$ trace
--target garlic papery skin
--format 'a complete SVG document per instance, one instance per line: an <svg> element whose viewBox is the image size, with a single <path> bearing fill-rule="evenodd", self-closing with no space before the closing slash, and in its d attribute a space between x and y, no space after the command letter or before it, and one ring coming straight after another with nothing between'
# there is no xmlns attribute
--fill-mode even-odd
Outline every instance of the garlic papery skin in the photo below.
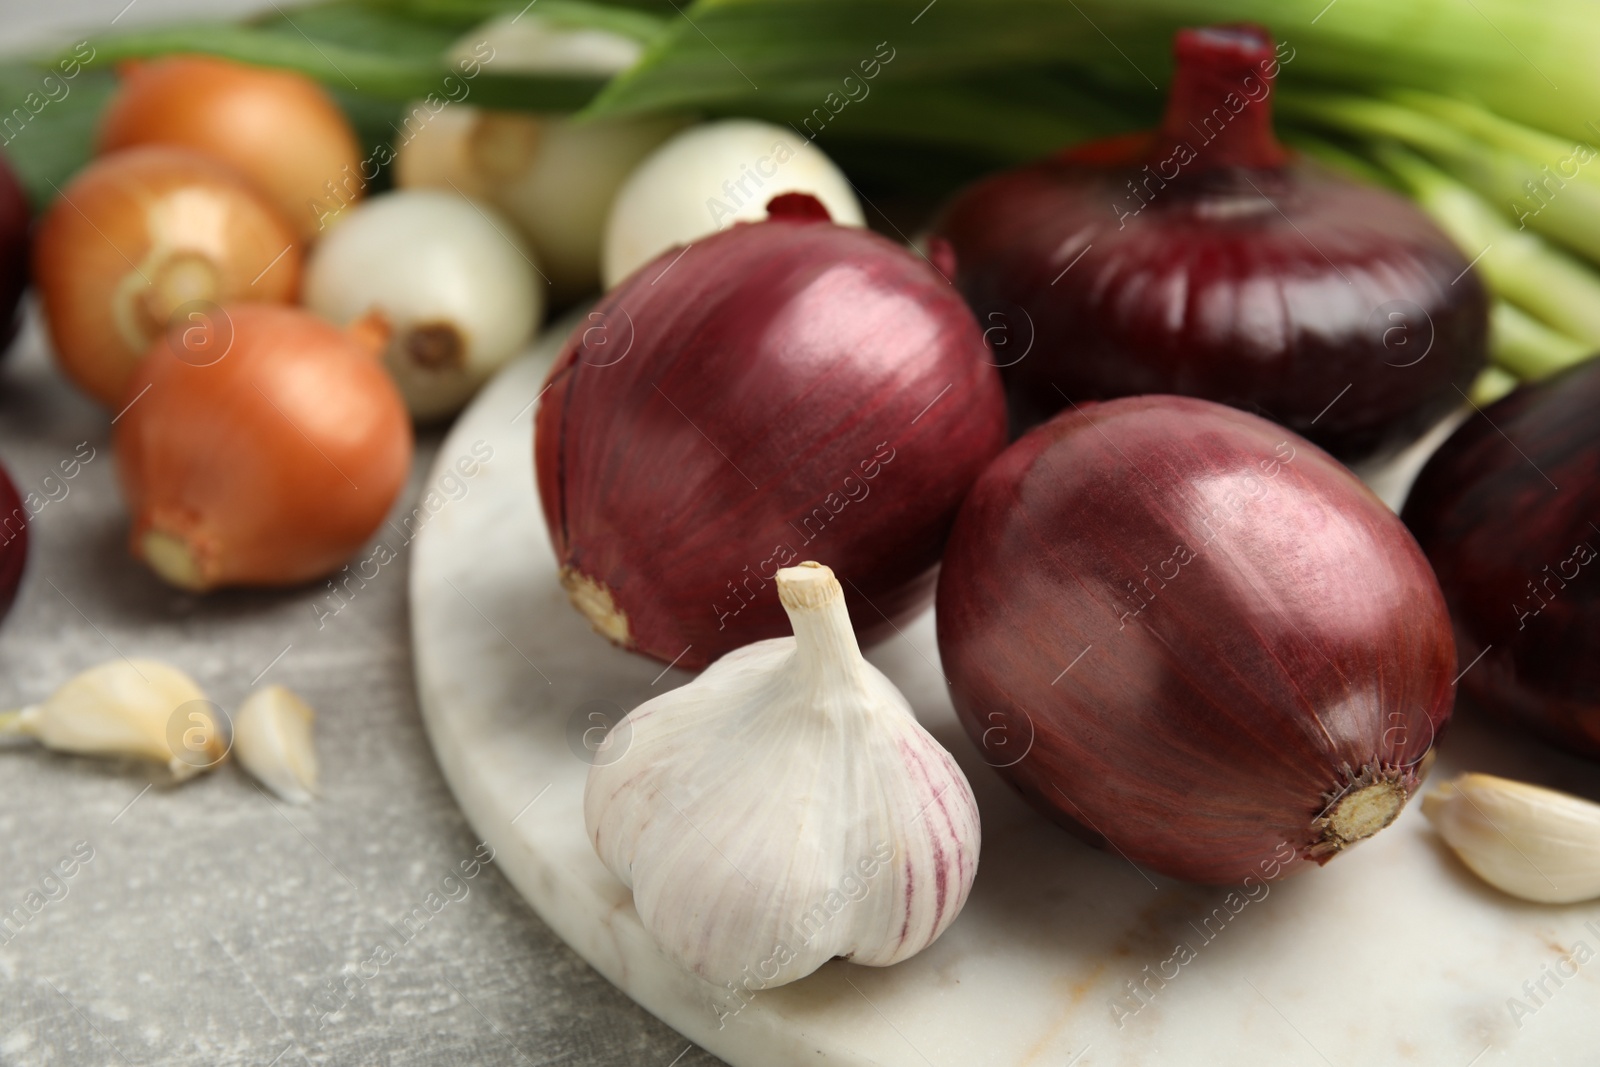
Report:
<svg viewBox="0 0 1600 1067"><path fill-rule="evenodd" d="M783 192L803 192L818 198L836 224L862 227L866 222L852 187L841 171L816 145L789 128L747 119L728 119L691 127L658 148L633 171L617 193L606 222L602 258L602 281L607 290L670 247L687 244L739 222L765 220L767 202Z"/></svg>
<svg viewBox="0 0 1600 1067"><path fill-rule="evenodd" d="M296 804L308 804L316 793L318 766L312 734L315 711L284 685L271 685L252 693L239 708L234 721L234 753L238 761L250 774L284 800Z"/></svg>
<svg viewBox="0 0 1600 1067"><path fill-rule="evenodd" d="M165 663L144 659L118 659L89 669L74 677L43 702L0 717L0 734L21 734L35 738L50 749L78 754L110 757L125 756L154 760L166 764L175 780L182 781L211 768L227 758L231 739L227 719L187 674Z"/></svg>
<svg viewBox="0 0 1600 1067"><path fill-rule="evenodd" d="M456 413L488 377L527 343L543 311L543 289L532 256L513 225L492 209L449 191L413 190L387 193L360 203L317 246L304 277L303 300L309 309L341 326L377 310L393 330L384 357L413 417L422 421Z"/></svg>
<svg viewBox="0 0 1600 1067"><path fill-rule="evenodd" d="M1468 773L1442 785L1423 798L1422 809L1439 834L1467 866L1483 880L1514 897L1542 903L1570 903L1600 898L1600 805L1564 793L1486 774Z"/></svg>
<svg viewBox="0 0 1600 1067"><path fill-rule="evenodd" d="M885 676L861 657L837 580L827 567L809 563L777 571L775 584L796 636L760 641L724 655L689 684L640 705L602 742L586 783L585 823L600 860L630 888L642 923L669 958L711 983L757 989L792 983L836 956L869 966L889 966L929 946L960 912L975 876L980 844L979 815L971 789L952 757L918 724L907 701Z"/></svg>

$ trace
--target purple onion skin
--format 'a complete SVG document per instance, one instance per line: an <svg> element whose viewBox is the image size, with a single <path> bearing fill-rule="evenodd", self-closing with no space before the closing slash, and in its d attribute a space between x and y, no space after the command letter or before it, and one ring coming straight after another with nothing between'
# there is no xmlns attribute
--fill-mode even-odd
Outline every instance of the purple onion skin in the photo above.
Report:
<svg viewBox="0 0 1600 1067"><path fill-rule="evenodd" d="M4 154L0 152L0 356L15 335L18 323L17 310L28 282L30 227L30 210L25 194Z"/></svg>
<svg viewBox="0 0 1600 1067"><path fill-rule="evenodd" d="M1325 862L1349 842L1331 840L1321 817L1358 782L1379 782L1394 812L1418 786L1426 754L1452 711L1455 655L1445 603L1426 560L1400 521L1345 468L1302 438L1255 416L1202 400L1152 395L1084 405L1031 430L989 466L963 505L940 571L936 619L942 661L962 723L988 762L1040 810L1086 839L1171 876L1204 883L1237 883Z"/></svg>
<svg viewBox="0 0 1600 1067"><path fill-rule="evenodd" d="M14 485L3 466L0 466L0 619L4 618L12 605L22 578L28 552L28 514Z"/></svg>
<svg viewBox="0 0 1600 1067"><path fill-rule="evenodd" d="M808 196L774 199L770 221L735 226L648 263L604 298L559 356L536 415L535 460L544 515L570 594L574 577L604 587L629 625L623 646L694 670L749 642L791 633L771 580L777 568L815 558L838 573L862 643L886 637L931 600L940 554L965 492L1007 441L1003 390L976 323L958 293L919 256L869 231L833 225Z"/></svg>
<svg viewBox="0 0 1600 1067"><path fill-rule="evenodd" d="M1471 699L1571 751L1600 760L1600 528L1600 362L1589 362L1520 389L1464 422L1424 466L1401 513L1435 567L1454 620L1462 687Z"/></svg>
<svg viewBox="0 0 1600 1067"><path fill-rule="evenodd" d="M1223 70L1186 71L1183 51L1163 131L1097 142L981 181L957 195L932 228L955 248L959 285L995 346L1016 424L1029 426L1074 402L1154 392L1205 397L1271 418L1350 461L1408 442L1450 410L1486 362L1487 296L1479 280L1452 242L1410 201L1286 155L1271 133L1270 96L1250 105L1210 144L1195 133L1231 85L1257 75L1273 53L1266 38L1254 54L1202 55L1195 62L1222 63ZM1173 163L1180 141L1197 153L1184 167Z"/></svg>

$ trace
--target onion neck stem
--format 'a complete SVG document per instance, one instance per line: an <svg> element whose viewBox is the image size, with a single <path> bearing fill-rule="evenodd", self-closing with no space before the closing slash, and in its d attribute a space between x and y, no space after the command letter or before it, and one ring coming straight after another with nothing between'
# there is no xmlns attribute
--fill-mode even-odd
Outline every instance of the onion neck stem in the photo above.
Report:
<svg viewBox="0 0 1600 1067"><path fill-rule="evenodd" d="M1263 28L1241 25L1179 31L1173 44L1176 65L1166 110L1148 161L1153 166L1176 164L1180 175L1225 168L1273 169L1282 166L1288 157L1274 133L1270 95L1277 68L1273 41Z"/></svg>

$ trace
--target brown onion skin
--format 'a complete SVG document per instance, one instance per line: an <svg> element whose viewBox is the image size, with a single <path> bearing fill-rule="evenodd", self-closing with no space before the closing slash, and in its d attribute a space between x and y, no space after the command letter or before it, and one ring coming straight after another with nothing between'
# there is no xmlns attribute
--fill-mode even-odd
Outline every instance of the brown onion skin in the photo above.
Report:
<svg viewBox="0 0 1600 1067"><path fill-rule="evenodd" d="M4 619L14 600L24 572L28 550L28 513L4 466L0 464L0 620Z"/></svg>
<svg viewBox="0 0 1600 1067"><path fill-rule="evenodd" d="M172 328L141 362L127 390L112 439L119 478L133 520L130 539L133 555L150 562L146 538L157 533L183 542L198 574L184 586L200 592L232 586L287 586L332 574L365 544L387 516L408 478L413 445L412 422L396 387L380 360L387 333L362 323L347 332L299 308L243 303L218 309L203 326Z"/></svg>
<svg viewBox="0 0 1600 1067"><path fill-rule="evenodd" d="M1600 362L1591 361L1520 389L1465 421L1429 460L1412 488L1401 514L1435 567L1454 620L1462 688L1473 701L1573 752L1600 760L1600 529Z"/></svg>
<svg viewBox="0 0 1600 1067"><path fill-rule="evenodd" d="M747 643L790 633L780 602L768 587L777 567L813 558L827 561L839 575L863 642L882 637L929 600L940 552L963 495L987 462L1005 445L1003 390L972 316L952 287L921 258L875 233L832 224L809 197L789 193L767 221L736 226L648 263L604 298L557 359L536 415L535 462L545 517L563 572L603 586L627 620L627 633L606 635L657 659L694 670Z"/></svg>
<svg viewBox="0 0 1600 1067"><path fill-rule="evenodd" d="M1270 95L1244 109L1222 136L1208 144L1187 133L1197 158L1180 168L1176 136L1163 130L1085 145L980 181L957 195L932 226L958 253L958 284L994 340L1017 424L1027 427L1074 402L1155 392L1193 395L1236 406L1278 421L1347 460L1379 453L1412 439L1457 405L1487 358L1487 295L1467 260L1420 208L1392 192L1351 181L1281 150L1271 132ZM1169 105L1168 123L1191 130L1179 84ZM1205 96L1187 106L1208 113L1216 102ZM1255 62L1275 65L1269 40Z"/></svg>
<svg viewBox="0 0 1600 1067"><path fill-rule="evenodd" d="M177 55L122 66L123 82L101 118L96 151L106 153L143 145L167 145L195 150L228 164L264 192L303 239L313 240L347 202L360 198L366 188L359 141L347 118L329 94L317 83L296 72L255 66L213 56Z"/></svg>
<svg viewBox="0 0 1600 1067"><path fill-rule="evenodd" d="M960 718L985 758L1036 807L1085 838L1170 876L1205 883L1239 882L1292 852L1289 872L1337 854L1314 823L1347 784L1369 766L1407 795L1416 789L1425 756L1452 709L1455 655L1443 598L1425 559L1398 519L1347 470L1304 439L1253 415L1191 398L1152 396L1116 400L1072 409L1022 437L985 471L962 508L940 571L937 612L940 654Z"/></svg>
<svg viewBox="0 0 1600 1067"><path fill-rule="evenodd" d="M57 363L74 384L113 412L119 409L124 389L146 351L159 340L175 316L184 325L198 302L291 302L298 293L302 254L293 231L261 194L226 165L187 149L153 146L131 149L94 160L67 185L42 219L34 245L34 276ZM183 281L198 264L206 280L198 286Z"/></svg>

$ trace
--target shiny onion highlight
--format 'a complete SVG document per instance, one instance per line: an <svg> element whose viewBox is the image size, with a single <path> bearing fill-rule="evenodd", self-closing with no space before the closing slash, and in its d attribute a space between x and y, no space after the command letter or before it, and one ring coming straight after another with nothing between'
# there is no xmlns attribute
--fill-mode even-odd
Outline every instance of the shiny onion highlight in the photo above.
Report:
<svg viewBox="0 0 1600 1067"><path fill-rule="evenodd" d="M825 555L841 579L851 616L864 640L888 635L897 621L926 604L948 528L966 489L1006 440L1002 390L976 324L957 293L921 257L875 234L832 224L820 202L802 193L773 198L767 221L739 225L659 256L606 297L574 334L556 363L537 412L535 442L539 491L568 594L597 630L622 646L695 669L742 645L789 632L772 584L777 568Z"/></svg>
<svg viewBox="0 0 1600 1067"><path fill-rule="evenodd" d="M114 429L114 446L120 479L133 519L131 550L170 584L200 592L224 586L274 586L301 583L332 572L361 547L381 523L406 481L412 452L411 419L379 357L387 332L369 319L347 332L296 308L238 304L220 310L202 326L174 328L140 365L123 399L125 410Z"/></svg>
<svg viewBox="0 0 1600 1067"><path fill-rule="evenodd" d="M1020 169L983 179L957 196L933 227L957 250L959 286L995 339L1015 417L1026 427L1077 401L1149 393L1180 393L1224 402L1271 418L1350 459L1410 440L1458 404L1487 358L1487 297L1479 280L1449 238L1416 205L1392 192L1353 182L1286 152L1273 134L1270 92L1280 64L1269 36L1259 28L1242 26L1180 31L1175 42L1176 70L1161 129L1079 146Z"/></svg>
<svg viewBox="0 0 1600 1067"><path fill-rule="evenodd" d="M961 721L990 762L1040 810L1090 840L1173 877L1208 883L1237 882L1289 854L1286 871L1325 861L1391 822L1419 783L1431 745L1452 710L1455 657L1444 601L1427 562L1401 523L1354 475L1303 439L1253 415L1194 398L1150 396L1092 404L1064 413L1018 440L980 477L957 520L939 579L937 619L941 658Z"/></svg>
<svg viewBox="0 0 1600 1067"><path fill-rule="evenodd" d="M245 301L284 303L296 298L302 257L294 234L269 203L225 165L185 149L148 146L95 160L66 187L41 222L34 249L35 280L58 364L73 382L102 404L116 411L134 367L170 325L193 326L219 303Z"/></svg>
<svg viewBox="0 0 1600 1067"><path fill-rule="evenodd" d="M123 83L102 118L97 142L101 154L139 145L167 145L192 149L224 162L260 188L304 240L316 237L344 205L361 197L367 180L361 173L360 146L351 125L326 91L310 79L295 72L257 67L215 57L187 55L130 64L125 70Z"/></svg>
<svg viewBox="0 0 1600 1067"><path fill-rule="evenodd" d="M1591 758L1600 756L1600 521L1600 365L1593 360L1519 390L1464 422L1425 465L1401 513L1436 569L1454 620L1462 687L1473 700L1561 746Z"/></svg>

